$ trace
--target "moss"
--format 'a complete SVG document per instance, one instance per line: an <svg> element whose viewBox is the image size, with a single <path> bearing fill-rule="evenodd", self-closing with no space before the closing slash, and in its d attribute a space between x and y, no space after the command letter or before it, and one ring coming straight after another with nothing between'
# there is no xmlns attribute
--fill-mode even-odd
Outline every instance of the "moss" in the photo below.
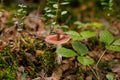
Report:
<svg viewBox="0 0 120 80"><path fill-rule="evenodd" d="M41 64L41 69L44 69L46 73L47 72L49 75L52 71L54 67L55 68L56 65L55 60L54 53L49 51L46 51L44 54L38 57L40 61L40 62L42 65Z"/></svg>
<svg viewBox="0 0 120 80"><path fill-rule="evenodd" d="M5 49L2 53L1 51L0 58L0 73L3 73L1 74L0 75L0 80L16 80L15 77L16 77L17 67L15 60L13 57L12 53L11 53L9 48L5 48Z"/></svg>
<svg viewBox="0 0 120 80"><path fill-rule="evenodd" d="M0 80L16 80L15 77L16 79L16 75L17 67L15 66L9 66L3 70L0 69L0 73L3 73L1 74L0 75Z"/></svg>

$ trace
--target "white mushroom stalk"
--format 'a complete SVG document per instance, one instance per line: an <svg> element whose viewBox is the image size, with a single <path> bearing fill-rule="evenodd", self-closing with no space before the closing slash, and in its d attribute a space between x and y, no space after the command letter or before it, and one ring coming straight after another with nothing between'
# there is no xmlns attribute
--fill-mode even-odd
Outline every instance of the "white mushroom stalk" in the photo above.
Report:
<svg viewBox="0 0 120 80"><path fill-rule="evenodd" d="M57 52L57 56L56 60L58 64L61 64L62 60L62 55L58 53ZM59 44L58 43L57 48L56 50L62 47L62 46L63 45Z"/></svg>

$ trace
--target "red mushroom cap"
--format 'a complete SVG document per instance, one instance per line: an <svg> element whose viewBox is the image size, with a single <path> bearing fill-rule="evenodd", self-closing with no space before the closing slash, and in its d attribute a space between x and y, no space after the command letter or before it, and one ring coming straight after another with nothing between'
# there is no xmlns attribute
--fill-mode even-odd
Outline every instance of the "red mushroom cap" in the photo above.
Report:
<svg viewBox="0 0 120 80"><path fill-rule="evenodd" d="M52 35L50 35L45 38L45 41L52 44L63 44L70 40L70 36L67 34L60 34L60 38L58 40L58 35L56 34Z"/></svg>

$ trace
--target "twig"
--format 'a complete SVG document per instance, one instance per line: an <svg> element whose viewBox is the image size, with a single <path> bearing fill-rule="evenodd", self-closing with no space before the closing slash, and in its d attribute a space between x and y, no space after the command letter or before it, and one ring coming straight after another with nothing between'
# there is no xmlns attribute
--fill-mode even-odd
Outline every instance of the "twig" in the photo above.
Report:
<svg viewBox="0 0 120 80"><path fill-rule="evenodd" d="M106 51L106 49L105 49L99 59L96 64L97 67L100 62Z"/></svg>
<svg viewBox="0 0 120 80"><path fill-rule="evenodd" d="M93 73L97 79L98 80L100 80L97 74L96 72L95 74L95 72L91 67L89 64L88 66Z"/></svg>

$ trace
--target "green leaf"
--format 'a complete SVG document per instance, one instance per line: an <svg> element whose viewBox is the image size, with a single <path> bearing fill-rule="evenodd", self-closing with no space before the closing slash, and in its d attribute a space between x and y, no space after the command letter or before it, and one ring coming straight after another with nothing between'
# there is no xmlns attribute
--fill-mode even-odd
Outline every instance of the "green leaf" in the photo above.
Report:
<svg viewBox="0 0 120 80"><path fill-rule="evenodd" d="M44 9L45 11L49 10L49 7L45 7Z"/></svg>
<svg viewBox="0 0 120 80"><path fill-rule="evenodd" d="M61 28L68 29L70 28L66 25L62 25Z"/></svg>
<svg viewBox="0 0 120 80"><path fill-rule="evenodd" d="M97 34L95 32L91 31L83 31L79 34L82 36L82 39L87 39L95 36Z"/></svg>
<svg viewBox="0 0 120 80"><path fill-rule="evenodd" d="M77 25L78 28L82 28L85 24L83 24L83 23L79 21L75 21L74 24Z"/></svg>
<svg viewBox="0 0 120 80"><path fill-rule="evenodd" d="M61 15L63 15L67 14L67 11L63 11L62 10Z"/></svg>
<svg viewBox="0 0 120 80"><path fill-rule="evenodd" d="M81 36L79 35L80 34L75 31L67 31L69 32L65 32L70 35L70 37L74 40L80 40L81 38Z"/></svg>
<svg viewBox="0 0 120 80"><path fill-rule="evenodd" d="M23 73L20 78L22 78L19 80L26 80L27 73Z"/></svg>
<svg viewBox="0 0 120 80"><path fill-rule="evenodd" d="M47 14L48 17L53 18L54 18L54 15L52 14Z"/></svg>
<svg viewBox="0 0 120 80"><path fill-rule="evenodd" d="M94 60L92 58L88 57L84 57L78 56L77 58L78 62L82 64L83 65L89 65L94 63Z"/></svg>
<svg viewBox="0 0 120 80"><path fill-rule="evenodd" d="M56 53L60 54L64 57L73 57L78 55L72 50L65 48L60 48L56 50Z"/></svg>
<svg viewBox="0 0 120 80"><path fill-rule="evenodd" d="M110 73L109 72L106 76L107 79L110 80L114 80L114 74Z"/></svg>
<svg viewBox="0 0 120 80"><path fill-rule="evenodd" d="M113 44L114 45L120 45L120 39L116 40L115 40Z"/></svg>
<svg viewBox="0 0 120 80"><path fill-rule="evenodd" d="M110 45L114 40L114 37L109 31L105 30L101 32L100 35L100 41L106 44L106 45Z"/></svg>
<svg viewBox="0 0 120 80"><path fill-rule="evenodd" d="M46 10L46 12L52 12L52 10Z"/></svg>
<svg viewBox="0 0 120 80"><path fill-rule="evenodd" d="M103 24L96 22L92 22L94 23L89 23L88 26L95 28L102 29L104 27Z"/></svg>
<svg viewBox="0 0 120 80"><path fill-rule="evenodd" d="M105 45L106 49L116 51L120 51L120 47L118 46L114 46L110 45L112 46L106 46Z"/></svg>
<svg viewBox="0 0 120 80"><path fill-rule="evenodd" d="M74 24L77 25L83 25L83 23L79 21L75 21Z"/></svg>
<svg viewBox="0 0 120 80"><path fill-rule="evenodd" d="M82 56L86 55L88 51L88 49L85 44L83 44L77 41L75 41L72 45L73 49L76 51L78 51L76 52Z"/></svg>
<svg viewBox="0 0 120 80"><path fill-rule="evenodd" d="M66 5L70 3L71 2L63 2L59 4L63 5Z"/></svg>
<svg viewBox="0 0 120 80"><path fill-rule="evenodd" d="M58 4L53 4L53 8L58 8Z"/></svg>

